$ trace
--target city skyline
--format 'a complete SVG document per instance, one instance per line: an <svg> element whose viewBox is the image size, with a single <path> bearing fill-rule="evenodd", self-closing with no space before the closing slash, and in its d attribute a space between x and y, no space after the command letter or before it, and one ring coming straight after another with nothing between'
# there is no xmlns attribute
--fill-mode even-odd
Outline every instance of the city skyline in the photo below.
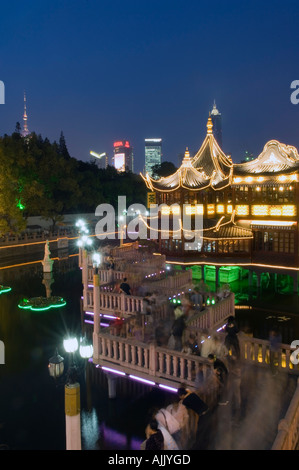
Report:
<svg viewBox="0 0 299 470"><path fill-rule="evenodd" d="M90 148L99 153L111 153L113 142L126 136L134 147L134 172L142 172L144 164L144 139L154 134L163 138L163 159L177 164L178 156L188 147L191 153L198 150L205 132L206 121L215 101L222 115L223 149L236 162L241 161L246 151L258 156L267 141L275 139L286 144L299 147L298 125L299 107L291 103L291 83L299 77L296 46L299 36L293 11L295 1L274 1L269 4L261 4L255 0L245 5L235 1L213 3L213 7L202 2L191 1L183 5L179 0L150 3L129 1L125 3L118 0L113 5L95 2L73 2L72 7L66 2L45 2L37 6L33 0L28 0L25 5L20 4L17 13L11 4L3 4L0 22L3 39L0 58L0 79L5 85L5 103L0 108L0 135L11 134L17 121L22 124L24 90L26 90L28 125L29 130L55 141L63 131L71 155L79 160L90 161ZM24 50L35 52L24 54Z"/></svg>

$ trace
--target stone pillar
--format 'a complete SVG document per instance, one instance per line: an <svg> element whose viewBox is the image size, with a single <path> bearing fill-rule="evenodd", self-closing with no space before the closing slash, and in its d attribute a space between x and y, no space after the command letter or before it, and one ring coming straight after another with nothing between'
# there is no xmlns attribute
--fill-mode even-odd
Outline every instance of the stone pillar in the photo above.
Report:
<svg viewBox="0 0 299 470"><path fill-rule="evenodd" d="M217 290L220 284L219 279L219 271L220 267L218 266L216 266L215 276L215 280L216 290Z"/></svg>
<svg viewBox="0 0 299 470"><path fill-rule="evenodd" d="M87 306L87 301L88 281L88 265L87 260L88 260L87 256L87 252L84 248L84 250L82 250L82 271L83 291L83 309L86 310Z"/></svg>
<svg viewBox="0 0 299 470"><path fill-rule="evenodd" d="M205 280L205 265L201 265L201 277L204 282Z"/></svg>
<svg viewBox="0 0 299 470"><path fill-rule="evenodd" d="M292 275L293 279L293 292L297 294L298 292L298 273L296 272Z"/></svg>
<svg viewBox="0 0 299 470"><path fill-rule="evenodd" d="M80 386L78 382L73 384L65 384L65 407L66 429L66 450L81 450L81 431L80 408Z"/></svg>
<svg viewBox="0 0 299 470"><path fill-rule="evenodd" d="M155 376L156 374L156 363L157 359L156 354L156 349L154 344L152 343L150 343L149 348L149 372L151 376Z"/></svg>
<svg viewBox="0 0 299 470"><path fill-rule="evenodd" d="M253 284L253 272L254 271L250 270L248 272L248 287L249 301L253 300L252 299L253 293L252 282Z"/></svg>
<svg viewBox="0 0 299 470"><path fill-rule="evenodd" d="M248 272L248 287L251 288L252 286L253 273L250 269Z"/></svg>
<svg viewBox="0 0 299 470"><path fill-rule="evenodd" d="M116 393L117 377L114 375L108 373L107 375L108 383L108 394L109 398L113 399L116 397Z"/></svg>
<svg viewBox="0 0 299 470"><path fill-rule="evenodd" d="M257 272L256 274L257 278L257 293L258 297L260 295L261 287L261 273Z"/></svg>

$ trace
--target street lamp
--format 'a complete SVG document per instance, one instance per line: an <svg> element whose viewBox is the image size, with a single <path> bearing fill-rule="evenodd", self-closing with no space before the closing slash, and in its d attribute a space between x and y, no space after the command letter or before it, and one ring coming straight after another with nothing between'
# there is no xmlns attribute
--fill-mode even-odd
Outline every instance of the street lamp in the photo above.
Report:
<svg viewBox="0 0 299 470"><path fill-rule="evenodd" d="M57 348L54 356L49 359L49 366L48 364L49 372L50 376L54 378L55 379L57 379L62 376L62 375L64 371L64 358L58 354Z"/></svg>
<svg viewBox="0 0 299 470"><path fill-rule="evenodd" d="M102 257L100 253L96 252L94 252L92 256L93 266L95 269L97 274L98 269L101 264L102 260Z"/></svg>
<svg viewBox="0 0 299 470"><path fill-rule="evenodd" d="M91 246L93 242L89 237L88 235L89 231L87 228L85 221L81 219L79 219L76 223L77 228L78 226L79 238L77 244L79 247L79 266L81 267L83 262L82 257L82 251L83 251L85 247L87 247Z"/></svg>
<svg viewBox="0 0 299 470"><path fill-rule="evenodd" d="M63 342L64 348L67 353L73 353L77 351L78 347L78 341L76 337L66 337Z"/></svg>
<svg viewBox="0 0 299 470"><path fill-rule="evenodd" d="M92 344L88 343L86 336L86 334L84 337L80 339L80 345L79 349L80 355L83 359L89 359L92 357L93 353L93 348Z"/></svg>
<svg viewBox="0 0 299 470"><path fill-rule="evenodd" d="M63 340L64 350L71 355L71 360L68 367L65 385L65 408L66 430L66 450L81 450L81 444L80 393L80 385L77 380L78 374L78 368L73 359L73 355L79 348L80 356L85 359L91 358L93 351L92 346L88 344L86 337L80 339L80 349L79 346L78 338L69 336ZM56 379L62 378L64 371L64 359L59 355L56 349L56 354L50 358L48 367L50 376Z"/></svg>

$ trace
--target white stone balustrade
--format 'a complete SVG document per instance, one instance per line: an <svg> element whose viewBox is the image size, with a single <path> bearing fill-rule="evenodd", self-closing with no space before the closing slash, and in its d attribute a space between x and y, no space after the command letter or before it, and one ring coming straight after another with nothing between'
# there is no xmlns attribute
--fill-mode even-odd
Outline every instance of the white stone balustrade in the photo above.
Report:
<svg viewBox="0 0 299 470"><path fill-rule="evenodd" d="M214 330L223 325L230 314L234 316L235 312L234 299L235 298L234 293L230 293L228 297L220 300L213 305L208 306L204 310L193 316L188 322L188 330L201 330L203 329Z"/></svg>
<svg viewBox="0 0 299 470"><path fill-rule="evenodd" d="M269 367L270 361L270 342L266 340L250 337L244 334L240 335L239 333L239 339L241 355L242 360L252 364L267 366ZM291 355L293 351L289 345L285 344L281 344L278 353L277 366L278 370L285 371L292 374L299 374L299 366L292 363L291 359Z"/></svg>
<svg viewBox="0 0 299 470"><path fill-rule="evenodd" d="M112 313L116 313L121 315L142 313L144 310L144 302L142 297L132 296L127 295L122 293L104 292L100 290L99 295L99 308L102 310L109 311ZM87 300L86 307L89 311L93 310L94 304L94 295L93 290L89 289L87 293Z"/></svg>
<svg viewBox="0 0 299 470"><path fill-rule="evenodd" d="M155 344L147 344L131 339L114 336L105 333L98 336L98 346L94 349L98 351L98 356L93 358L93 363L111 367L116 366L122 371L129 374L138 373L150 380L159 379L165 379L166 383L178 387L183 383L187 386L193 388L194 386L195 373L199 364L201 364L204 376L205 378L210 370L211 366L206 359L155 346ZM204 398L208 401L216 400L216 389L215 393Z"/></svg>
<svg viewBox="0 0 299 470"><path fill-rule="evenodd" d="M286 414L284 419L279 422L278 429L278 433L272 447L272 450L298 450L299 436L299 378L297 381L297 387Z"/></svg>

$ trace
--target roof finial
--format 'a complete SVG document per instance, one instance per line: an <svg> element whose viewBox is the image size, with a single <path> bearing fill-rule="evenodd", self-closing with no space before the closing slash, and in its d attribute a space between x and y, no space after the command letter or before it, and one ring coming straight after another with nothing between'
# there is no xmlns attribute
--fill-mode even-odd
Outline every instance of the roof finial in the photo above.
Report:
<svg viewBox="0 0 299 470"><path fill-rule="evenodd" d="M187 146L184 154L184 157L182 163L182 164L184 167L187 163L188 167L191 163L190 153L189 151Z"/></svg>
<svg viewBox="0 0 299 470"><path fill-rule="evenodd" d="M207 134L213 134L213 124L211 116L211 114L209 111L209 117L207 123Z"/></svg>

